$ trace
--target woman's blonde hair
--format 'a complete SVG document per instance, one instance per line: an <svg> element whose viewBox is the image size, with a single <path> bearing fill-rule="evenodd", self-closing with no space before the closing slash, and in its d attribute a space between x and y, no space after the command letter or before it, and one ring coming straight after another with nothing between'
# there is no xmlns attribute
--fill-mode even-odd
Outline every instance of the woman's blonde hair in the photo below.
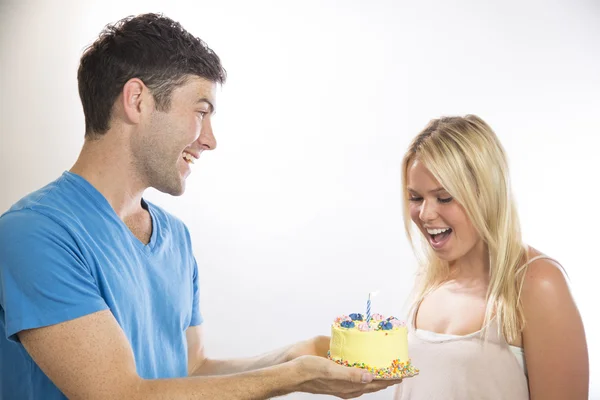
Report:
<svg viewBox="0 0 600 400"><path fill-rule="evenodd" d="M427 168L446 190L464 209L468 217L486 244L489 256L490 283L488 288L484 327L495 317L499 318L502 333L508 342L512 342L520 335L524 325L523 311L519 296L519 287L517 283L523 272L518 270L527 253L527 248L522 242L520 224L511 191L507 161L504 149L492 129L479 117L472 115L461 117L444 117L432 120L410 145L404 157L402 167L402 182L404 198L404 218L406 233L420 261L420 277L415 288L414 311L423 298L448 278L449 264L437 257L422 235L415 230L409 214L407 183L407 170L414 161L418 160ZM415 246L415 234L420 237L421 250Z"/></svg>

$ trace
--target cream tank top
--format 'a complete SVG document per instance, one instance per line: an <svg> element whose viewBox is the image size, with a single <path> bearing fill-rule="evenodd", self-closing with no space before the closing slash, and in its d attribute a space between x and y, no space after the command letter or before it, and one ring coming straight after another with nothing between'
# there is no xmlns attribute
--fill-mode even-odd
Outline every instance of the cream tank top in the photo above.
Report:
<svg viewBox="0 0 600 400"><path fill-rule="evenodd" d="M464 336L432 337L415 329L415 321L416 313L412 313L407 322L409 353L412 364L420 371L417 376L405 379L396 388L394 400L505 400L529 400L529 393L527 376L510 346L499 332L499 326L496 317L490 321L487 331L487 340L484 341L484 329ZM550 258L545 256L539 256L531 259L524 267L533 261L542 258Z"/></svg>

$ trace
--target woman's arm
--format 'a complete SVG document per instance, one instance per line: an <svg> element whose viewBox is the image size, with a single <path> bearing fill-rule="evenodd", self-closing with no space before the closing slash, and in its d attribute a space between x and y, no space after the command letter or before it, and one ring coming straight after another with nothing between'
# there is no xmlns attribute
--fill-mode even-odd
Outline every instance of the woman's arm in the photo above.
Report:
<svg viewBox="0 0 600 400"><path fill-rule="evenodd" d="M531 263L526 272L522 295L525 319L526 320L523 335L523 343L529 379L530 395L531 400L550 400L554 399L587 400L589 388L589 365L587 345L582 320L561 269L554 261L542 259Z"/></svg>

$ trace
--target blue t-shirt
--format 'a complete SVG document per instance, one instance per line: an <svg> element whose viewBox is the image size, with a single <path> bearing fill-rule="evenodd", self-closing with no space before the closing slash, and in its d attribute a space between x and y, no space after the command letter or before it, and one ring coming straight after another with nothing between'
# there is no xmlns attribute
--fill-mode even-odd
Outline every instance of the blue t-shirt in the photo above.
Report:
<svg viewBox="0 0 600 400"><path fill-rule="evenodd" d="M23 330L56 324L109 308L126 335L133 350L137 371L143 379L187 376L187 355L186 328L203 323L199 308L198 274L188 230L180 220L148 202L142 202L151 215L153 228L150 242L146 245L139 241L119 218L106 199L89 182L75 174L66 171L59 179L22 199L0 217L0 329L4 334L0 336L0 399L54 400L66 398L33 361L18 339L17 333Z"/></svg>

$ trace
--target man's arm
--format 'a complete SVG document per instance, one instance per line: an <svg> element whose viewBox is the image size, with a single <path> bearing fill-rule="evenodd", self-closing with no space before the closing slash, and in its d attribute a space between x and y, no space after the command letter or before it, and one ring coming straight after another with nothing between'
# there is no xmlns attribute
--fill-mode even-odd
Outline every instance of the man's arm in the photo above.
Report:
<svg viewBox="0 0 600 400"><path fill-rule="evenodd" d="M265 399L297 391L313 393L331 394L348 398L383 389L400 381L372 381L373 377L359 369L343 367L320 357L301 357L291 362L242 374L221 376L147 380L137 374L133 352L125 335L109 310L105 310L54 325L19 332L18 337L35 362L68 398L92 400L111 398L124 398L134 400L173 399L185 400L190 399L216 398L226 400Z"/></svg>
<svg viewBox="0 0 600 400"><path fill-rule="evenodd" d="M329 346L330 337L324 336L318 336L314 338L278 349L262 355L250 358L220 360L207 358L204 351L203 329L201 325L189 327L186 331L188 349L188 372L190 376L198 376L230 374L250 371L273 366L290 361L304 355L310 355L326 357Z"/></svg>

